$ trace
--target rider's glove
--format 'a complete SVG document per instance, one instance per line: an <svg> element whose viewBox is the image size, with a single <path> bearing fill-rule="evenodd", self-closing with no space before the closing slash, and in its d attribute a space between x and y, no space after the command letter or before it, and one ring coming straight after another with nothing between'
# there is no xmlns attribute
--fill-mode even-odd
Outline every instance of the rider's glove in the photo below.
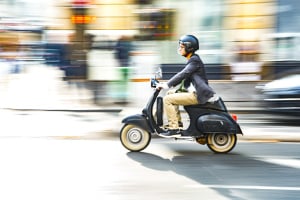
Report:
<svg viewBox="0 0 300 200"><path fill-rule="evenodd" d="M156 85L156 89L169 89L169 87L167 83L159 83Z"/></svg>

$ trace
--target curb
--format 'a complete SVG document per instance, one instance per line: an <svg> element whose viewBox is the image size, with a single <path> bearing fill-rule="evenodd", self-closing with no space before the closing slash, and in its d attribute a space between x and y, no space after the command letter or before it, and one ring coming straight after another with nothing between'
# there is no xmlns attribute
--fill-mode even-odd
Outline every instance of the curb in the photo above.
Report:
<svg viewBox="0 0 300 200"><path fill-rule="evenodd" d="M88 108L78 109L49 109L31 108L1 108L5 110L18 111L44 111L61 112L113 112L117 113L122 111L124 109L118 108L97 108L93 109Z"/></svg>

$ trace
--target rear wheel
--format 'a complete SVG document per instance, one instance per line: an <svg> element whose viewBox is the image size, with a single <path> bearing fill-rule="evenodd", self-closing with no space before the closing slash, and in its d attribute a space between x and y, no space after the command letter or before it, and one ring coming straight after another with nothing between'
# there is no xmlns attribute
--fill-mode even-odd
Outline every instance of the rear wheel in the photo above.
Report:
<svg viewBox="0 0 300 200"><path fill-rule="evenodd" d="M211 151L218 153L225 153L229 152L235 147L237 140L237 138L235 134L230 134L216 133L212 133L207 135L207 145Z"/></svg>
<svg viewBox="0 0 300 200"><path fill-rule="evenodd" d="M148 146L151 140L151 134L149 133L145 130L137 126L130 124L125 124L121 130L120 135L120 139L123 146L127 149L134 152L142 151L144 149Z"/></svg>

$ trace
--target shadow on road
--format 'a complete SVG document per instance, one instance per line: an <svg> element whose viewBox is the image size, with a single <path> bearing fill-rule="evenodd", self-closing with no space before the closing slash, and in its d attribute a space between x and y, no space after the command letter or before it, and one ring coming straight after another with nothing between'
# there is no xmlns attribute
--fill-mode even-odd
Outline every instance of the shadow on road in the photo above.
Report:
<svg viewBox="0 0 300 200"><path fill-rule="evenodd" d="M165 171L172 171L179 175L186 177L199 183L194 185L195 190L207 187L208 188L213 189L222 195L230 199L244 200L245 199L289 199L299 194L299 190L284 192L280 190L276 190L276 188L287 187L294 187L299 188L299 180L300 176L298 169L281 166L259 160L240 154L216 154L209 152L194 151L187 149L178 150L175 152L180 154L180 156L175 156L170 159L163 158L158 155L142 152L131 152L127 154L129 158L139 163L143 166L154 170Z"/></svg>

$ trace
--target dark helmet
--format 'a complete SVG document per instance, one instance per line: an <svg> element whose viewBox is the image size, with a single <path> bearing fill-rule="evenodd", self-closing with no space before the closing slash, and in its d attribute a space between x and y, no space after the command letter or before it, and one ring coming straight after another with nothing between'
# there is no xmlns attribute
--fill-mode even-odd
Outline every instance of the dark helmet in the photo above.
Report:
<svg viewBox="0 0 300 200"><path fill-rule="evenodd" d="M197 51L199 48L199 44L198 40L195 36L191 35L186 35L182 36L179 40L179 44L181 44L185 46L185 51L188 53Z"/></svg>

